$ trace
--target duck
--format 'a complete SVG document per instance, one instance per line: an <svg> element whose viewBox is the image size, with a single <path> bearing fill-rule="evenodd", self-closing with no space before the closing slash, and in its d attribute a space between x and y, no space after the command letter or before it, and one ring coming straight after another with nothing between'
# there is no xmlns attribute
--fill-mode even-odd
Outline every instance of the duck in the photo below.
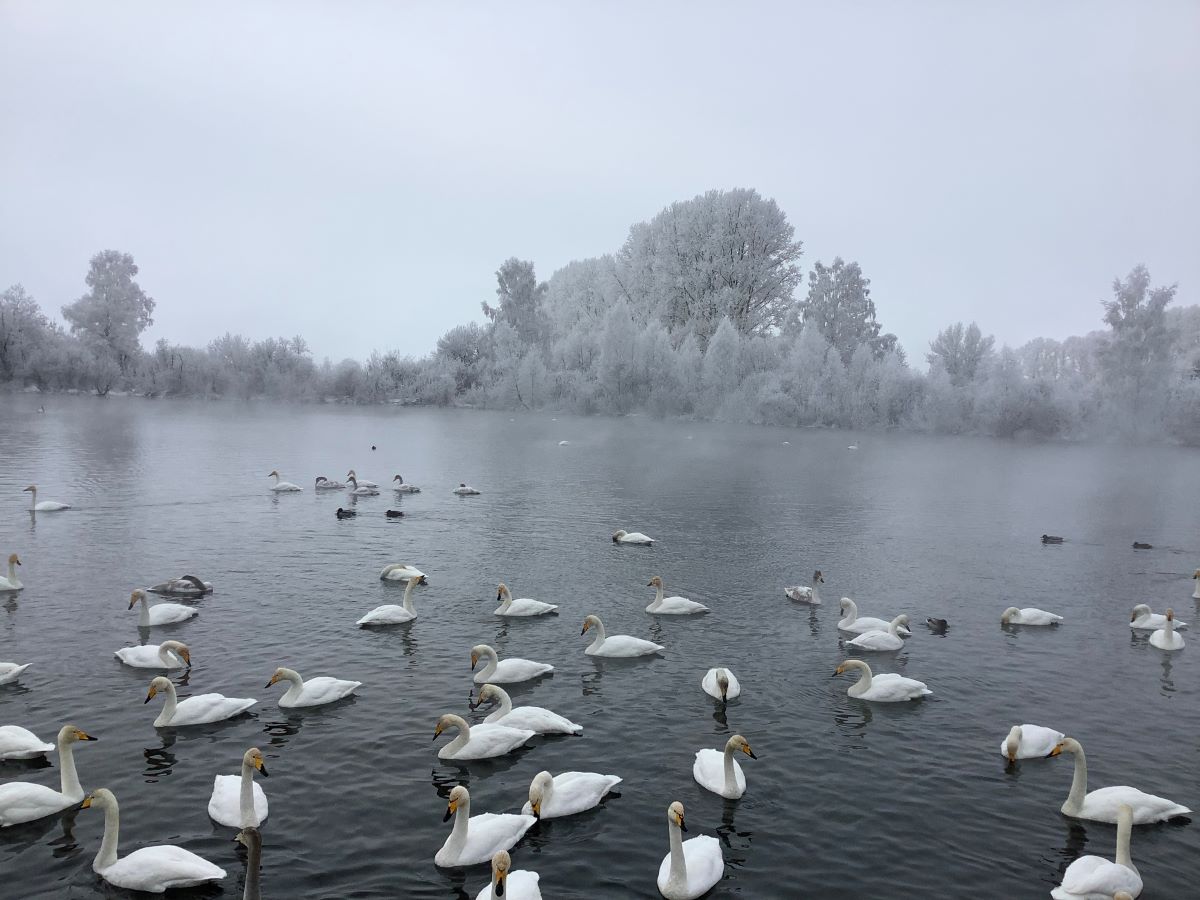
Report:
<svg viewBox="0 0 1200 900"><path fill-rule="evenodd" d="M856 601L844 596L840 601L840 608L844 615L837 625L838 629L852 633L859 634L871 631L888 631L891 625L891 621L873 617L859 617ZM912 632L905 626L897 627L897 633L903 636L909 636Z"/></svg>
<svg viewBox="0 0 1200 900"><path fill-rule="evenodd" d="M851 647L864 651L893 651L901 649L904 645L904 640L900 636L898 629L908 625L909 619L905 613L897 616L889 623L887 631L870 631L861 633L856 637L845 642L846 647Z"/></svg>
<svg viewBox="0 0 1200 900"><path fill-rule="evenodd" d="M197 615L197 610L193 607L172 603L163 603L157 604L152 607L148 606L146 591L138 588L131 593L128 609L132 610L136 604L140 603L139 620L139 627L146 628L180 623Z"/></svg>
<svg viewBox="0 0 1200 900"><path fill-rule="evenodd" d="M11 683L16 681L24 671L25 671L33 664L21 664L9 662L0 662L0 685Z"/></svg>
<svg viewBox="0 0 1200 900"><path fill-rule="evenodd" d="M41 740L36 734L21 726L13 725L2 725L0 729L0 760L32 759L42 757L47 753L55 750L55 745Z"/></svg>
<svg viewBox="0 0 1200 900"><path fill-rule="evenodd" d="M1130 623L1130 628L1134 630L1156 630L1165 627L1167 619L1166 615L1153 613L1149 604L1139 604L1132 608ZM1185 630L1188 624L1176 619L1173 624L1176 630Z"/></svg>
<svg viewBox="0 0 1200 900"><path fill-rule="evenodd" d="M725 667L715 667L709 669L703 678L701 685L704 692L710 696L723 702L737 698L741 694L740 683L731 670Z"/></svg>
<svg viewBox="0 0 1200 900"><path fill-rule="evenodd" d="M335 511L336 518L340 520L354 517L357 515L357 511L352 509L345 509L340 507Z"/></svg>
<svg viewBox="0 0 1200 900"><path fill-rule="evenodd" d="M52 501L37 501L37 489L36 485L31 485L22 490L31 493L31 511L38 512L45 512L66 510L71 508L68 504Z"/></svg>
<svg viewBox="0 0 1200 900"><path fill-rule="evenodd" d="M169 579L153 586L147 590L153 593L167 595L194 596L202 596L213 592L214 586L212 582L204 581L196 576L184 574L178 578Z"/></svg>
<svg viewBox="0 0 1200 900"><path fill-rule="evenodd" d="M1153 549L1153 545L1149 543L1134 541L1132 545L1132 549Z"/></svg>
<svg viewBox="0 0 1200 900"><path fill-rule="evenodd" d="M353 694L364 683L357 681L337 679L329 676L320 676L305 681L296 670L281 667L276 669L266 687L270 687L281 681L286 681L290 684L278 701L278 706L285 709L289 708L310 707L324 705L338 701Z"/></svg>
<svg viewBox="0 0 1200 900"><path fill-rule="evenodd" d="M395 510L389 509L385 511L385 516L390 519L397 518L403 518L406 514L400 510Z"/></svg>
<svg viewBox="0 0 1200 900"><path fill-rule="evenodd" d="M332 481L325 476L320 475L315 478L314 488L318 491L344 490L347 486L344 482Z"/></svg>
<svg viewBox="0 0 1200 900"><path fill-rule="evenodd" d="M1200 569L1196 569L1192 577L1196 582L1192 596L1196 599L1200 599Z"/></svg>
<svg viewBox="0 0 1200 900"><path fill-rule="evenodd" d="M481 658L486 658L488 662L483 669L475 673L473 680L477 684L496 683L513 683L525 681L554 672L554 666L520 658L509 658L501 661L493 648L485 644L478 644L471 649L471 667L473 671Z"/></svg>
<svg viewBox="0 0 1200 900"><path fill-rule="evenodd" d="M816 570L813 574L810 586L794 586L785 588L785 596L794 601L814 605L821 605L821 600L818 585L825 582L821 570Z"/></svg>
<svg viewBox="0 0 1200 900"><path fill-rule="evenodd" d="M650 641L621 634L608 636L600 618L594 615L588 615L584 620L581 635L586 633L591 628L597 630L594 639L584 650L585 654L594 656L627 658L651 655L664 650L663 646Z"/></svg>
<svg viewBox="0 0 1200 900"><path fill-rule="evenodd" d="M22 565L17 553L11 553L8 558L8 577L0 576L0 591L13 592L23 589L23 584L17 576L16 567Z"/></svg>
<svg viewBox="0 0 1200 900"><path fill-rule="evenodd" d="M261 835L257 827L249 826L244 828L236 835L235 840L247 848L247 862L243 900L261 900L261 850L262 844Z"/></svg>
<svg viewBox="0 0 1200 900"><path fill-rule="evenodd" d="M502 582L498 586L496 600L502 604L494 611L494 615L512 617L527 617L550 614L558 610L559 606L527 598L513 599L508 587Z"/></svg>
<svg viewBox="0 0 1200 900"><path fill-rule="evenodd" d="M612 538L613 543L622 544L645 545L652 545L656 540L640 532L627 532L623 530L619 530L613 533Z"/></svg>
<svg viewBox="0 0 1200 900"><path fill-rule="evenodd" d="M121 662L132 667L166 669L191 667L190 650L183 642L169 640L157 645L144 645L123 648L113 653Z"/></svg>
<svg viewBox="0 0 1200 900"><path fill-rule="evenodd" d="M434 739L441 735L443 731L450 728L457 729L459 733L454 739L437 750L439 759L470 760L493 758L505 755L519 748L535 735L534 730L512 727L501 724L481 723L471 727L462 717L452 714L443 714L435 725Z"/></svg>
<svg viewBox="0 0 1200 900"><path fill-rule="evenodd" d="M1065 752L1074 755L1074 776L1069 794L1060 811L1068 817L1116 824L1120 805L1127 804L1132 808L1133 824L1149 824L1191 814L1190 809L1172 801L1128 786L1111 786L1088 792L1086 756L1080 742L1067 736L1053 748L1049 755L1054 758Z"/></svg>
<svg viewBox="0 0 1200 900"><path fill-rule="evenodd" d="M1064 621L1064 617L1038 608L1027 608L1019 609L1015 607L1006 608L1001 616L1002 625L1018 625L1041 626L1057 625Z"/></svg>
<svg viewBox="0 0 1200 900"><path fill-rule="evenodd" d="M60 812L81 802L85 795L77 774L73 753L74 745L78 742L90 742L98 739L70 724L60 727L56 740L60 770L60 790L55 790L40 784L19 781L0 784L0 827L7 827L37 820Z"/></svg>
<svg viewBox="0 0 1200 900"><path fill-rule="evenodd" d="M350 469L346 475L347 481L353 481L362 486L368 488L376 489L380 486L371 480L358 478L358 477L354 469Z"/></svg>
<svg viewBox="0 0 1200 900"><path fill-rule="evenodd" d="M1149 643L1157 649L1172 651L1182 650L1185 646L1184 637L1175 630L1174 613L1172 609L1168 608L1166 614L1166 620L1163 628L1155 631L1150 635Z"/></svg>
<svg viewBox="0 0 1200 900"><path fill-rule="evenodd" d="M741 752L753 759L757 759L749 744L741 734L735 734L727 741L723 751L705 748L696 752L693 768L693 777L702 787L727 799L738 799L746 792L746 779L739 764L734 758L734 753Z"/></svg>
<svg viewBox="0 0 1200 900"><path fill-rule="evenodd" d="M469 486L464 483L460 482L459 486L453 489L452 493L461 496L479 495L482 491Z"/></svg>
<svg viewBox="0 0 1200 900"><path fill-rule="evenodd" d="M268 817L268 801L264 791L254 780L254 772L260 772L264 778L268 777L261 751L257 748L250 748L244 753L240 775L215 775L213 789L208 805L208 815L221 825L238 828L250 826L258 827Z"/></svg>
<svg viewBox="0 0 1200 900"><path fill-rule="evenodd" d="M919 699L934 693L922 682L892 673L874 675L866 662L855 659L847 659L837 668L834 675L841 675L852 669L858 669L863 673L859 680L848 689L847 693L851 698L877 702L900 702Z"/></svg>
<svg viewBox="0 0 1200 900"><path fill-rule="evenodd" d="M686 829L683 804L676 800L668 807L668 828L670 851L661 863L656 883L662 896L668 900L695 900L711 890L723 877L724 861L718 839L704 834L683 842L682 834Z"/></svg>
<svg viewBox="0 0 1200 900"><path fill-rule="evenodd" d="M1133 821L1133 810L1127 803L1118 805L1115 862L1093 854L1082 856L1073 861L1064 873L1061 885L1051 892L1052 900L1106 900L1123 895L1131 900L1140 895L1143 888L1142 878L1131 860L1130 845Z"/></svg>
<svg viewBox="0 0 1200 900"><path fill-rule="evenodd" d="M527 729L539 734L582 734L583 727L548 709L534 706L522 706L514 709L509 694L502 688L494 684L485 684L479 689L478 700L470 703L472 711L490 700L499 706L484 719L484 724L496 724L521 729Z"/></svg>
<svg viewBox="0 0 1200 900"><path fill-rule="evenodd" d="M648 582L647 586L656 588L656 598L645 608L648 613L659 615L689 615L709 612L709 608L703 604L678 596L664 597L664 586L661 578L656 575Z"/></svg>
<svg viewBox="0 0 1200 900"><path fill-rule="evenodd" d="M1066 737L1063 733L1047 727L1025 723L1021 725L1014 725L1000 746L1000 753L1010 762L1014 762L1018 759L1046 758L1058 743Z"/></svg>
<svg viewBox="0 0 1200 900"><path fill-rule="evenodd" d="M511 871L511 859L508 851L502 850L492 856L492 881L477 894L475 900L542 900L539 884L539 873L526 870Z"/></svg>
<svg viewBox="0 0 1200 900"><path fill-rule="evenodd" d="M83 799L81 809L94 808L103 809L105 813L104 837L92 866L93 870L112 885L123 889L153 893L163 893L169 889L194 886L224 879L227 873L221 868L190 851L176 845L158 845L140 848L122 858L118 858L119 834L119 806L115 796L109 789L99 788Z"/></svg>
<svg viewBox="0 0 1200 900"><path fill-rule="evenodd" d="M351 489L349 492L351 496L378 496L380 492L377 487L372 484L364 483L360 483L352 473L348 478L348 481Z"/></svg>
<svg viewBox="0 0 1200 900"><path fill-rule="evenodd" d="M938 634L945 634L948 629L948 620L941 618L927 617L926 624L933 633Z"/></svg>
<svg viewBox="0 0 1200 900"><path fill-rule="evenodd" d="M425 575L407 579L403 597L403 605L389 604L381 605L375 608L355 622L360 626L384 626L404 624L412 621L418 616L412 601L412 591L416 584L426 584Z"/></svg>
<svg viewBox="0 0 1200 900"><path fill-rule="evenodd" d="M567 771L555 776L548 771L541 771L534 777L529 787L528 800L522 808L522 813L535 816L540 820L565 817L583 812L597 807L607 794L622 782L622 778L612 775L590 772Z"/></svg>
<svg viewBox="0 0 1200 900"><path fill-rule="evenodd" d="M270 490L277 493L288 492L298 492L303 491L301 487L295 484L281 480L281 477L277 470L273 470L268 477L275 477L275 483L271 486Z"/></svg>
<svg viewBox="0 0 1200 900"><path fill-rule="evenodd" d="M218 693L209 693L192 696L178 702L175 685L166 677L157 676L150 683L145 703L149 703L160 691L166 695L163 709L153 723L155 727L175 727L206 724L226 720L240 715L258 702L254 698L230 698Z"/></svg>
<svg viewBox="0 0 1200 900"><path fill-rule="evenodd" d="M380 580L395 581L408 581L412 579L416 579L424 583L427 575L414 567L406 564L393 563L386 566L382 569L379 576Z"/></svg>
<svg viewBox="0 0 1200 900"><path fill-rule="evenodd" d="M1061 544L1064 542L1064 538L1060 536L1045 534L1041 535L1041 542L1044 544Z"/></svg>
<svg viewBox="0 0 1200 900"><path fill-rule="evenodd" d="M440 867L459 867L473 865L486 861L499 851L511 849L537 821L534 816L521 814L486 814L470 817L470 795L466 787L459 785L451 790L444 822L454 817L452 832L435 856L435 864Z"/></svg>
<svg viewBox="0 0 1200 900"><path fill-rule="evenodd" d="M401 493L419 493L421 488L413 484L409 484L405 482L402 475L398 474L393 477L392 489L396 492Z"/></svg>

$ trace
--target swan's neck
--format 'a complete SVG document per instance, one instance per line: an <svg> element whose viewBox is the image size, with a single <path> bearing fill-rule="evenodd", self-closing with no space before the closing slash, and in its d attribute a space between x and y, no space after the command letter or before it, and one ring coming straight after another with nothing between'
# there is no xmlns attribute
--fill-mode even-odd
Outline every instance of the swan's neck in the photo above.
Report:
<svg viewBox="0 0 1200 900"><path fill-rule="evenodd" d="M303 689L303 680L299 673L292 670L286 670L282 677L290 683L282 698L290 701L298 698Z"/></svg>
<svg viewBox="0 0 1200 900"><path fill-rule="evenodd" d="M403 599L403 606L406 611L415 615L415 610L411 600L415 579L411 578L406 583Z"/></svg>
<svg viewBox="0 0 1200 900"><path fill-rule="evenodd" d="M240 805L241 827L247 827L255 824L254 798L253 791L253 777L254 767L248 763L243 762L241 773L240 798Z"/></svg>
<svg viewBox="0 0 1200 900"><path fill-rule="evenodd" d="M470 803L469 799L458 805L456 812L451 835L447 843L447 849L451 854L458 855L466 845L468 835L468 826L470 814Z"/></svg>
<svg viewBox="0 0 1200 900"><path fill-rule="evenodd" d="M74 800L82 800L84 793L78 777L73 754L74 744L60 741L58 750L60 766L60 788L63 795Z"/></svg>
<svg viewBox="0 0 1200 900"><path fill-rule="evenodd" d="M445 752L450 753L455 753L469 743L470 739L470 725L464 721L457 725L458 729L458 734L445 748ZM456 830L457 828L457 819L456 821Z"/></svg>
<svg viewBox="0 0 1200 900"><path fill-rule="evenodd" d="M683 847L683 843L681 830L673 821L669 821L668 825L670 845L670 870L668 880L668 885L679 889L686 888L688 881L686 863Z"/></svg>
<svg viewBox="0 0 1200 900"><path fill-rule="evenodd" d="M272 477L274 478L274 484L278 484L280 480L280 476L278 474L274 474Z"/></svg>
<svg viewBox="0 0 1200 900"><path fill-rule="evenodd" d="M502 596L502 600L500 609L506 611L508 610L512 603L513 599L510 593L506 591Z"/></svg>
<svg viewBox="0 0 1200 900"><path fill-rule="evenodd" d="M166 692L163 708L159 716L155 721L155 725L167 725L174 718L177 708L177 694L173 684L170 687Z"/></svg>
<svg viewBox="0 0 1200 900"><path fill-rule="evenodd" d="M139 601L139 627L146 628L150 626L150 620L148 608L148 604L146 598L142 597Z"/></svg>
<svg viewBox="0 0 1200 900"><path fill-rule="evenodd" d="M604 643L606 639L606 632L602 622L599 622L593 626L595 632L595 636L588 649L594 652L598 650Z"/></svg>
<svg viewBox="0 0 1200 900"><path fill-rule="evenodd" d="M1165 622L1164 627L1166 642L1169 645L1173 643L1174 639L1174 620L1171 618L1167 618Z"/></svg>
<svg viewBox="0 0 1200 900"><path fill-rule="evenodd" d="M166 668L172 668L177 665L176 660L178 660L178 664L182 665L184 661L181 657L177 655L173 649L168 648L163 645L159 645L158 656L160 660Z"/></svg>
<svg viewBox="0 0 1200 900"><path fill-rule="evenodd" d="M654 607L658 607L662 604L664 597L664 590L662 586L658 586L656 589L655 599L651 605Z"/></svg>
<svg viewBox="0 0 1200 900"><path fill-rule="evenodd" d="M252 848L248 854L247 867L243 900L261 900L260 878L261 858L261 852L256 848Z"/></svg>
<svg viewBox="0 0 1200 900"><path fill-rule="evenodd" d="M8 565L8 578L11 583L16 584L18 580L16 572L16 566L15 562L10 561Z"/></svg>
<svg viewBox="0 0 1200 900"><path fill-rule="evenodd" d="M511 699L505 692L500 697L498 707L495 711L485 718L485 723L494 723L511 713L513 707Z"/></svg>
<svg viewBox="0 0 1200 900"><path fill-rule="evenodd" d="M898 630L899 626L894 620L893 622L889 623L888 629L888 633L893 637L900 637Z"/></svg>
<svg viewBox="0 0 1200 900"><path fill-rule="evenodd" d="M819 600L819 590L818 583L817 579L813 579L811 589L812 600Z"/></svg>
<svg viewBox="0 0 1200 900"><path fill-rule="evenodd" d="M114 865L118 860L117 852L119 837L119 810L115 802L109 802L105 807L105 816L104 833L101 845L93 863L93 870L99 873Z"/></svg>
<svg viewBox="0 0 1200 900"><path fill-rule="evenodd" d="M734 748L727 746L724 752L724 770L725 788L726 792L736 793L737 785L734 763Z"/></svg>
<svg viewBox="0 0 1200 900"><path fill-rule="evenodd" d="M848 625L853 623L857 617L857 607L853 600L846 600L845 614L839 625Z"/></svg>
<svg viewBox="0 0 1200 900"><path fill-rule="evenodd" d="M32 489L31 494L31 509L34 509L36 506L37 500L36 502L37 491Z"/></svg>
<svg viewBox="0 0 1200 900"><path fill-rule="evenodd" d="M1068 809L1077 813L1082 807L1087 791L1087 771L1086 756L1081 746L1075 752L1073 780L1068 798L1064 806L1064 810Z"/></svg>
<svg viewBox="0 0 1200 900"><path fill-rule="evenodd" d="M487 664L480 674L480 678L481 682L485 682L495 673L498 666L498 655L493 651L486 654Z"/></svg>
<svg viewBox="0 0 1200 900"><path fill-rule="evenodd" d="M848 693L852 696L860 696L871 688L873 677L871 672L867 669L860 669L861 675L860 679L848 689Z"/></svg>
<svg viewBox="0 0 1200 900"><path fill-rule="evenodd" d="M1132 862L1130 848L1130 842L1132 826L1131 820L1123 820L1118 823L1115 860L1117 864L1136 870Z"/></svg>

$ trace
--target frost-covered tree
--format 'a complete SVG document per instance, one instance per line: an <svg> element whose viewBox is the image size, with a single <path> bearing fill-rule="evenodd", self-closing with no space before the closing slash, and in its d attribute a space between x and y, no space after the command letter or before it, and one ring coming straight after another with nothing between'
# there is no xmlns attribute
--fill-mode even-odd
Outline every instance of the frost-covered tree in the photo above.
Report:
<svg viewBox="0 0 1200 900"><path fill-rule="evenodd" d="M526 344L534 344L543 339L547 329L543 300L547 289L545 285L537 282L533 263L513 257L505 261L496 273L498 305L494 307L482 302L483 313L493 322L505 322L514 329L519 340Z"/></svg>
<svg viewBox="0 0 1200 900"><path fill-rule="evenodd" d="M870 296L870 281L863 274L857 261L848 263L837 256L829 267L817 261L809 275L809 289L795 316L790 321L793 332L803 325L813 324L838 352L844 364L848 364L860 344L867 344L878 359L896 346L896 335L881 333L881 326L876 317L875 305Z"/></svg>
<svg viewBox="0 0 1200 900"><path fill-rule="evenodd" d="M96 355L98 392L101 384L110 386L116 379L113 368L122 376L129 374L132 363L141 354L140 335L153 321L155 301L144 292L135 279L139 270L130 254L108 249L92 257L86 280L89 292L61 310L72 331Z"/></svg>
<svg viewBox="0 0 1200 900"><path fill-rule="evenodd" d="M472 322L465 325L456 326L444 334L437 342L436 354L446 365L449 372L453 375L456 393L464 394L480 385L486 353L487 333L476 323Z"/></svg>
<svg viewBox="0 0 1200 900"><path fill-rule="evenodd" d="M636 399L638 362L636 348L638 333L630 314L628 304L622 301L611 308L605 318L601 334L598 364L599 385L602 392L606 395L612 411L626 412L633 408Z"/></svg>
<svg viewBox="0 0 1200 900"><path fill-rule="evenodd" d="M984 336L975 321L964 327L963 322L957 322L939 332L931 344L927 359L931 367L940 366L949 377L952 384L959 386L974 380L982 365L988 361L992 354L995 341L993 336Z"/></svg>
<svg viewBox="0 0 1200 900"><path fill-rule="evenodd" d="M53 327L32 296L18 283L6 289L0 296L0 383L35 377L38 359L45 351L53 336Z"/></svg>
<svg viewBox="0 0 1200 900"><path fill-rule="evenodd" d="M726 317L722 319L705 350L701 378L704 412L709 415L717 415L724 400L735 392L740 384L742 339L732 320Z"/></svg>

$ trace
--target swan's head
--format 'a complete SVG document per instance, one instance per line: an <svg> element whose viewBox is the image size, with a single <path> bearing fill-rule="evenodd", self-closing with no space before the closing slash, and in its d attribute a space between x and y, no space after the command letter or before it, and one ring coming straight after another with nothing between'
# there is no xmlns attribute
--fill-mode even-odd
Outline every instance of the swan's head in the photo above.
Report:
<svg viewBox="0 0 1200 900"><path fill-rule="evenodd" d="M403 476L399 474L395 474L392 482L398 482L402 484L404 483Z"/></svg>
<svg viewBox="0 0 1200 900"><path fill-rule="evenodd" d="M852 659L847 659L840 664L834 673L834 677L844 674L848 671L856 669L863 670L869 674L871 670L868 664L862 660Z"/></svg>
<svg viewBox="0 0 1200 900"><path fill-rule="evenodd" d="M136 589L131 594L128 609L132 609L137 602L146 600L146 592L142 589Z"/></svg>
<svg viewBox="0 0 1200 900"><path fill-rule="evenodd" d="M585 619L582 626L581 635L586 633L591 627L601 627L602 625L601 621L596 615L588 615Z"/></svg>
<svg viewBox="0 0 1200 900"><path fill-rule="evenodd" d="M853 608L857 608L853 600L847 597L843 597L839 602L840 609L847 612Z"/></svg>
<svg viewBox="0 0 1200 900"><path fill-rule="evenodd" d="M500 850L492 858L493 881L495 885L494 892L496 897L504 896L507 877L511 868L511 859L508 851Z"/></svg>
<svg viewBox="0 0 1200 900"><path fill-rule="evenodd" d="M167 677L159 676L151 680L146 699L143 703L148 703L156 696L159 691L172 692L173 686Z"/></svg>
<svg viewBox="0 0 1200 900"><path fill-rule="evenodd" d="M1174 614L1173 609L1169 608L1166 611L1166 618L1168 622L1174 621Z"/></svg>
<svg viewBox="0 0 1200 900"><path fill-rule="evenodd" d="M22 565L21 561L16 553L12 553L8 558L9 565Z"/></svg>
<svg viewBox="0 0 1200 900"><path fill-rule="evenodd" d="M726 748L742 752L752 758L757 759L745 737L739 734L734 734L727 743Z"/></svg>
<svg viewBox="0 0 1200 900"><path fill-rule="evenodd" d="M239 831L235 838L236 841L246 847L251 854L261 851L262 842L260 831L255 827L249 826Z"/></svg>
<svg viewBox="0 0 1200 900"><path fill-rule="evenodd" d="M1015 762L1016 760L1022 735L1022 728L1018 725L1013 725L1005 741L1005 754L1010 762Z"/></svg>
<svg viewBox="0 0 1200 900"><path fill-rule="evenodd" d="M676 801L671 803L668 809L668 819L669 823L676 826L683 832L687 832L684 815L684 808L682 802Z"/></svg>
<svg viewBox="0 0 1200 900"><path fill-rule="evenodd" d="M269 774L265 767L263 755L258 748L250 748L245 753L243 757L243 766L251 768L261 773L263 777L268 777Z"/></svg>
<svg viewBox="0 0 1200 900"><path fill-rule="evenodd" d="M1137 619L1142 616L1151 614L1151 607L1147 604L1138 604L1132 609L1130 622L1137 621Z"/></svg>
<svg viewBox="0 0 1200 900"><path fill-rule="evenodd" d="M476 666L480 658L495 658L497 655L495 650L488 645L484 644L480 644L473 647L471 651L471 665L472 671Z"/></svg>
<svg viewBox="0 0 1200 900"><path fill-rule="evenodd" d="M459 487L460 488L466 488L466 484L464 482L460 482Z"/></svg>
<svg viewBox="0 0 1200 900"><path fill-rule="evenodd" d="M189 668L191 665L190 650L184 643L173 640L163 641L159 649L174 653L184 660Z"/></svg>
<svg viewBox="0 0 1200 900"><path fill-rule="evenodd" d="M824 579L821 570L815 570L813 576L813 583L824 583Z"/></svg>
<svg viewBox="0 0 1200 900"><path fill-rule="evenodd" d="M436 740L445 730L450 728L457 729L464 732L468 731L469 727L465 720L458 716L453 714L444 714L439 719L436 724L433 738Z"/></svg>
<svg viewBox="0 0 1200 900"><path fill-rule="evenodd" d="M67 724L63 726L60 730L57 737L60 744L67 745L82 741L94 741L99 739L88 734L75 726Z"/></svg>
<svg viewBox="0 0 1200 900"><path fill-rule="evenodd" d="M729 687L729 678L727 670L721 668L717 670L715 677L716 683L720 690L722 702L726 700Z"/></svg>
<svg viewBox="0 0 1200 900"><path fill-rule="evenodd" d="M1129 892L1125 891L1119 891L1113 896L1113 900L1134 900L1133 896Z"/></svg>
<svg viewBox="0 0 1200 900"><path fill-rule="evenodd" d="M628 533L623 530L619 530L613 533L612 538L613 542L618 542Z"/></svg>
<svg viewBox="0 0 1200 900"><path fill-rule="evenodd" d="M1001 619L1002 624L1008 624L1014 616L1019 615L1020 611L1017 607L1009 607L1002 612Z"/></svg>
<svg viewBox="0 0 1200 900"><path fill-rule="evenodd" d="M1196 580L1200 580L1200 569L1196 569L1192 577Z"/></svg>
<svg viewBox="0 0 1200 900"><path fill-rule="evenodd" d="M661 577L656 575L650 579L647 585L648 587L663 588L663 583Z"/></svg>
<svg viewBox="0 0 1200 900"><path fill-rule="evenodd" d="M323 482L327 482L328 478L322 475L315 478L315 485L319 485Z"/></svg>
<svg viewBox="0 0 1200 900"><path fill-rule="evenodd" d="M545 795L552 786L553 782L553 777L549 771L542 771L537 774L531 783L529 791L529 801L534 817L540 817L540 811Z"/></svg>
<svg viewBox="0 0 1200 900"><path fill-rule="evenodd" d="M31 492L36 494L37 490L36 485L28 485L22 492Z"/></svg>
<svg viewBox="0 0 1200 900"><path fill-rule="evenodd" d="M448 821L457 811L460 806L465 805L469 803L469 793L465 787L460 785L453 788L449 795L448 806L443 821Z"/></svg>
<svg viewBox="0 0 1200 900"><path fill-rule="evenodd" d="M497 601L501 601L506 596L511 596L508 587L503 583L499 583L497 590Z"/></svg>
<svg viewBox="0 0 1200 900"><path fill-rule="evenodd" d="M104 788L100 788L95 790L86 796L80 805L80 809L97 808L104 809L117 807L117 801L114 794L109 790Z"/></svg>
<svg viewBox="0 0 1200 900"><path fill-rule="evenodd" d="M268 477L280 477L278 472L277 470L273 470L269 473Z"/></svg>
<svg viewBox="0 0 1200 900"><path fill-rule="evenodd" d="M352 470L349 470L346 476L348 478L352 478L356 477L356 473L355 470L351 469Z"/></svg>
<svg viewBox="0 0 1200 900"><path fill-rule="evenodd" d="M1074 754L1078 752L1082 749L1078 741L1070 737L1066 737L1055 746L1047 756L1055 757L1065 752Z"/></svg>
<svg viewBox="0 0 1200 900"><path fill-rule="evenodd" d="M264 686L269 688L282 680L290 680L294 677L299 678L298 673L284 667L280 667L275 670L269 682Z"/></svg>
<svg viewBox="0 0 1200 900"><path fill-rule="evenodd" d="M508 694L501 688L492 684L484 684L479 690L478 699L469 703L471 709L474 710L490 701L500 702Z"/></svg>

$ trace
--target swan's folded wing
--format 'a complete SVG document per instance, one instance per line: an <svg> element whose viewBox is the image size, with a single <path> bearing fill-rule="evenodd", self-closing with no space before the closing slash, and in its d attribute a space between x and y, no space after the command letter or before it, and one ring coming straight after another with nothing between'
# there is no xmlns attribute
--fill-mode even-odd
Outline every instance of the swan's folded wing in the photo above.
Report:
<svg viewBox="0 0 1200 900"><path fill-rule="evenodd" d="M44 785L24 782L11 782L0 785L0 827L31 821L69 807L74 801L65 797L61 792L49 788Z"/></svg>
<svg viewBox="0 0 1200 900"><path fill-rule="evenodd" d="M225 878L227 873L219 867L188 850L172 845L163 845L139 849L120 859L102 873L104 878L117 886L160 893L172 887L182 887Z"/></svg>
<svg viewBox="0 0 1200 900"><path fill-rule="evenodd" d="M1085 856L1073 862L1064 875L1062 887L1071 894L1085 896L1099 895L1109 897L1122 889L1134 894L1141 891L1142 881L1139 875L1127 867L1096 856Z"/></svg>
<svg viewBox="0 0 1200 900"><path fill-rule="evenodd" d="M683 846L688 874L688 886L691 891L704 891L716 884L723 877L724 863L719 840L707 835L701 835L684 842Z"/></svg>

